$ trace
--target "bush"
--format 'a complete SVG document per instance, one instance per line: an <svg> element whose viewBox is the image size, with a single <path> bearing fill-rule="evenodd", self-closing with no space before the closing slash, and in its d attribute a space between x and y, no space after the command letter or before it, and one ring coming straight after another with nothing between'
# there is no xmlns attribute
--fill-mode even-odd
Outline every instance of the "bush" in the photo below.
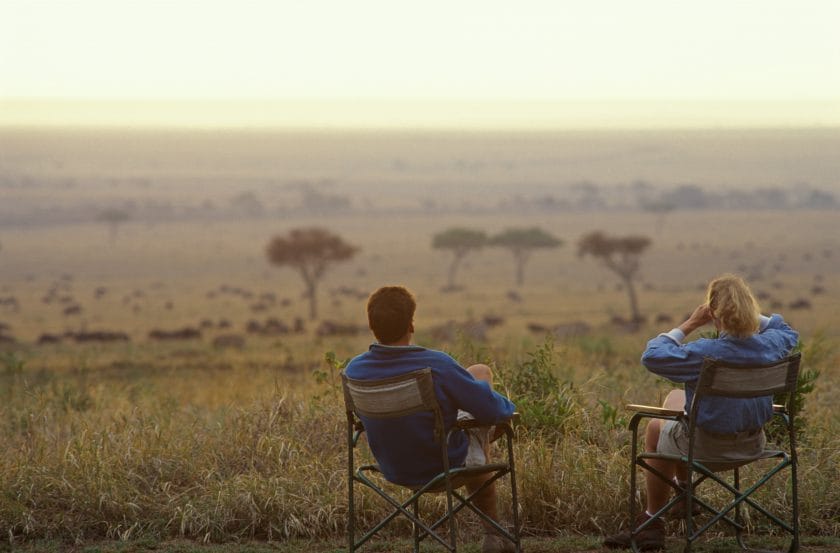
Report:
<svg viewBox="0 0 840 553"><path fill-rule="evenodd" d="M562 432L567 429L567 424L578 408L578 404L572 383L560 380L555 373L556 362L553 338L547 337L545 342L532 353L528 353L528 359L508 375L501 371L501 375L505 380L509 393L521 415L520 422L522 426L531 430Z"/></svg>

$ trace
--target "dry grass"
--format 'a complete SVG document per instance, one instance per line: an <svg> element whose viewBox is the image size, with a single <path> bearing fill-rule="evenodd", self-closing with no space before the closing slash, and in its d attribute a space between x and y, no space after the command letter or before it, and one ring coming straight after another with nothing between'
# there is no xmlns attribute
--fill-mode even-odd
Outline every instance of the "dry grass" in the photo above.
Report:
<svg viewBox="0 0 840 553"><path fill-rule="evenodd" d="M57 353L43 348L28 351L29 361L21 368L5 357L0 420L4 449L0 459L0 529L10 542L50 539L78 544L100 539L126 540L186 538L203 542L242 540L337 539L342 535L346 509L342 407L334 383L317 383L304 371L292 371L285 365L258 362L279 354L277 344L267 340L250 353L229 354L224 364L213 351L199 345L162 352L159 347L114 346L77 352L86 368L45 371L43 363ZM618 413L615 419L598 401L614 406L651 397L651 389L666 387L637 368L627 341L607 338L576 340L554 346L557 377L571 384L573 408L562 432L521 430L517 447L525 531L532 536L562 533L601 534L619 527L625 512L628 436ZM809 440L801 449L802 522L806 535L837 535L840 498L837 489L840 424L830 407L838 401L836 352L826 351L811 357L824 371L817 390L808 400ZM482 348L464 340L449 347L460 358L495 358L499 375L511 375L529 355L530 343L511 339L502 349ZM768 492L772 505L786 502L786 485L781 481ZM362 502L363 519L383 513L378 503ZM302 346L299 361L303 367L318 362L314 352ZM133 370L116 371L112 359L131 357ZM466 525L466 533L475 533L475 525Z"/></svg>

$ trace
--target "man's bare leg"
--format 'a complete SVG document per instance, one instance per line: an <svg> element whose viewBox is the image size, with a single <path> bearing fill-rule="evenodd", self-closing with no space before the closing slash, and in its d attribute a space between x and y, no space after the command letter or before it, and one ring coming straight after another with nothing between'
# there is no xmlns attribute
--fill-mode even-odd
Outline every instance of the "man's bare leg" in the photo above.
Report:
<svg viewBox="0 0 840 553"><path fill-rule="evenodd" d="M495 483L491 483L474 498L474 502L477 507L491 518L498 522L497 501ZM487 365L481 364L475 364L466 369L478 380L485 381L492 387L492 370ZM467 484L467 489L471 493L480 487L491 476L487 475L481 475L469 480ZM485 446L484 448L485 458L489 462L489 439L484 441ZM492 527L482 520L486 532L493 532Z"/></svg>

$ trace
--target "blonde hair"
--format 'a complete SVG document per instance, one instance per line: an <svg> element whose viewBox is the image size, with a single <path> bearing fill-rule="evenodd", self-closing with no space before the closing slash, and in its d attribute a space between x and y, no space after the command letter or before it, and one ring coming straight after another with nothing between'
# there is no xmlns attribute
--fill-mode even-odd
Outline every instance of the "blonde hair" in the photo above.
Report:
<svg viewBox="0 0 840 553"><path fill-rule="evenodd" d="M760 308L748 285L741 277L731 274L726 274L712 280L708 285L707 296L707 301L712 314L719 322L722 330L736 337L743 338L747 337L758 331L759 327Z"/></svg>

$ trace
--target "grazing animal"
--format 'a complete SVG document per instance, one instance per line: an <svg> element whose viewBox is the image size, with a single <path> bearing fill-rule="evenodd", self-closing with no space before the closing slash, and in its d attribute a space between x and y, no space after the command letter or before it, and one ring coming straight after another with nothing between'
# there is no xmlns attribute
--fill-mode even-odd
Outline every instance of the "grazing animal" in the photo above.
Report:
<svg viewBox="0 0 840 553"><path fill-rule="evenodd" d="M673 323L673 318L671 315L663 313L658 313L654 321L658 324L669 324Z"/></svg>
<svg viewBox="0 0 840 553"><path fill-rule="evenodd" d="M494 327L502 325L505 321L504 317L496 315L490 314L485 314L482 318L482 322L489 327Z"/></svg>
<svg viewBox="0 0 840 553"><path fill-rule="evenodd" d="M172 341L179 340L200 339L202 335L200 330L189 327L185 327L181 329L166 331L168 330L155 329L149 332L148 336L150 340Z"/></svg>
<svg viewBox="0 0 840 553"><path fill-rule="evenodd" d="M264 323L254 320L249 321L246 326L246 333L266 336L279 336L288 334L292 331L287 324L275 318L268 318Z"/></svg>
<svg viewBox="0 0 840 553"><path fill-rule="evenodd" d="M241 335L235 334L223 334L213 338L212 343L213 347L217 349L235 349L240 350L244 349L246 342L245 338Z"/></svg>
<svg viewBox="0 0 840 553"><path fill-rule="evenodd" d="M126 333L118 331L90 331L88 332L81 332L75 333L71 336L77 343L94 342L105 342L130 341L129 337Z"/></svg>
<svg viewBox="0 0 840 553"><path fill-rule="evenodd" d="M804 309L811 309L812 305L809 300L802 298L798 298L800 299L795 300L789 304L789 308L793 310Z"/></svg>
<svg viewBox="0 0 840 553"><path fill-rule="evenodd" d="M320 337L333 336L354 336L367 333L369 329L365 326L362 326L351 323L342 323L326 320L321 323L316 330L316 335Z"/></svg>
<svg viewBox="0 0 840 553"><path fill-rule="evenodd" d="M527 327L529 331L542 334L546 333L550 330L547 326L539 323L528 323Z"/></svg>

